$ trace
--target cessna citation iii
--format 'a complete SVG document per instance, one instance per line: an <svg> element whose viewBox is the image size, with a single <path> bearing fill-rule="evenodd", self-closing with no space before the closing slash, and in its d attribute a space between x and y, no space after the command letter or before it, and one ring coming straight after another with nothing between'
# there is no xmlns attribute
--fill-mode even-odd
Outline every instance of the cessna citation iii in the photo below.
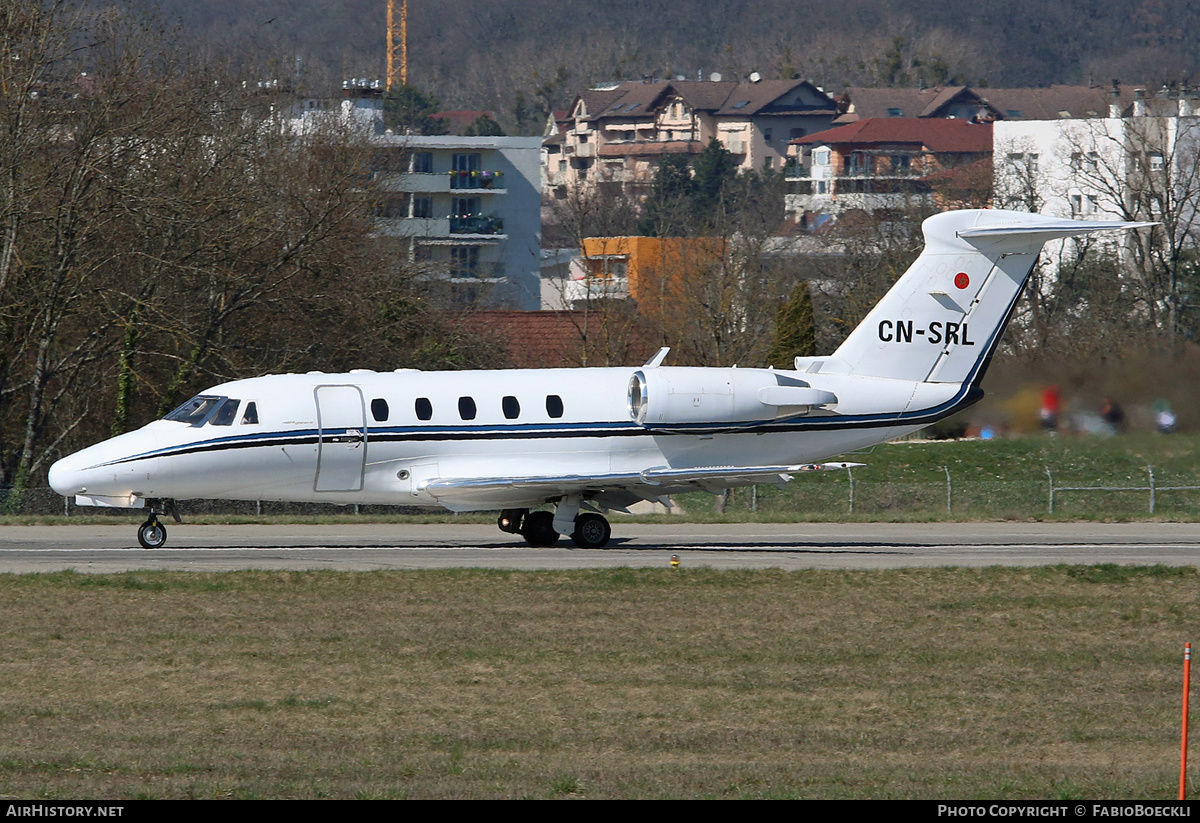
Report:
<svg viewBox="0 0 1200 823"><path fill-rule="evenodd" d="M175 499L223 499L440 506L456 511L501 509L498 526L536 546L549 546L565 533L581 548L606 546L611 530L601 512L686 491L785 482L797 471L858 465L818 462L914 432L979 400L981 380L1045 240L1105 230L1136 228L1153 224L1068 220L998 209L941 213L924 221L925 248L917 260L831 356L796 358L792 369L664 367L665 348L642 367L434 372L415 371L285 374L234 381L211 387L164 418L61 459L49 471L52 488L84 505L147 509L137 537L145 548L162 547L167 537L159 516L175 513Z"/></svg>

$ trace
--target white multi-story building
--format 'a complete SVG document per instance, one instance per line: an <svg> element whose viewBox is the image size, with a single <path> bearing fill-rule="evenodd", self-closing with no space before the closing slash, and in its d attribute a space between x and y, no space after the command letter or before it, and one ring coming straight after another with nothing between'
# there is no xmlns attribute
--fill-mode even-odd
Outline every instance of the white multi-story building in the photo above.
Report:
<svg viewBox="0 0 1200 823"><path fill-rule="evenodd" d="M375 177L381 197L375 208L376 236L406 241L395 246L423 269L429 278L448 281L458 306L534 310L541 307L541 218L541 138L400 135L384 128L384 91L379 81L355 80L344 83L340 99L300 99L291 112L292 129L298 133L316 128L331 118L365 136L375 156Z"/></svg>
<svg viewBox="0 0 1200 823"><path fill-rule="evenodd" d="M378 235L409 240L409 252L417 262L428 263L428 271L449 277L461 303L529 310L540 308L540 137L486 137L381 135L371 139L381 156L392 155L396 164L382 164L391 169L379 182L385 196L377 212Z"/></svg>
<svg viewBox="0 0 1200 823"><path fill-rule="evenodd" d="M1114 94L1106 116L1045 120L997 121L993 127L996 204L1001 207L1033 211L1077 219L1162 221L1160 241L1177 247L1188 244L1200 210L1200 94L1187 90L1166 90L1152 95L1139 88L1128 105Z"/></svg>

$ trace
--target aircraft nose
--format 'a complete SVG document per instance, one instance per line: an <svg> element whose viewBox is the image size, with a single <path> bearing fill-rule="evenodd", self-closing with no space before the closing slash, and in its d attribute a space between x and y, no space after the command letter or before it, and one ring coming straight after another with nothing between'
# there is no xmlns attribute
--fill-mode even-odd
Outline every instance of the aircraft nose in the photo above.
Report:
<svg viewBox="0 0 1200 823"><path fill-rule="evenodd" d="M63 496L71 496L82 493L87 489L79 453L57 460L51 467L48 474L49 483L55 492Z"/></svg>

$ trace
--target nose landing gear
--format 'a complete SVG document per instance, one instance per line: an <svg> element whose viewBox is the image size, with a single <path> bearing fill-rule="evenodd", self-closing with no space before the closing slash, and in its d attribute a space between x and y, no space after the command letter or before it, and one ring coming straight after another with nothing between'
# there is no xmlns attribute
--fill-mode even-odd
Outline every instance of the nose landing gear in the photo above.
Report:
<svg viewBox="0 0 1200 823"><path fill-rule="evenodd" d="M149 510L148 519L138 528L137 537L141 546L146 549L154 549L161 548L166 543L167 531L158 519L160 514L169 513L177 523L181 522L174 500L150 499L148 503Z"/></svg>
<svg viewBox="0 0 1200 823"><path fill-rule="evenodd" d="M142 547L146 549L156 549L165 545L167 534L166 528L158 521L157 516L152 513L149 519L139 527L137 534L138 540Z"/></svg>

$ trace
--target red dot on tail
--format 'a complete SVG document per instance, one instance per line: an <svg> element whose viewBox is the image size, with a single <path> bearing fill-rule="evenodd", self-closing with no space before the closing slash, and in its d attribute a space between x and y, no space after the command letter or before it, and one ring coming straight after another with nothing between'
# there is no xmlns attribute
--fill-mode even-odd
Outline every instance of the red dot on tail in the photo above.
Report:
<svg viewBox="0 0 1200 823"><path fill-rule="evenodd" d="M964 289L968 287L970 280L967 274L960 272L955 276L954 281L955 286L959 289Z"/></svg>

